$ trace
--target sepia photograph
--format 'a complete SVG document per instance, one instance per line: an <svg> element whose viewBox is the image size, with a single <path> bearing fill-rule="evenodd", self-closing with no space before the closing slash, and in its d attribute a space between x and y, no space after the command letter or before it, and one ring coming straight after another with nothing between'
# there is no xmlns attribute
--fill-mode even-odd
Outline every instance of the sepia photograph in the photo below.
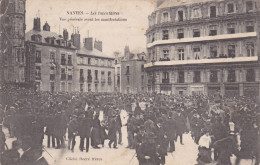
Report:
<svg viewBox="0 0 260 165"><path fill-rule="evenodd" d="M260 165L260 0L0 0L0 165Z"/></svg>

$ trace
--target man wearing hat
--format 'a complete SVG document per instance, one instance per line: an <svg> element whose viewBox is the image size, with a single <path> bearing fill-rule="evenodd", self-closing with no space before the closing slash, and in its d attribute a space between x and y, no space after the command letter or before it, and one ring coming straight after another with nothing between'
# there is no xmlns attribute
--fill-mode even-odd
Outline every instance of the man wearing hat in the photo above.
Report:
<svg viewBox="0 0 260 165"><path fill-rule="evenodd" d="M18 150L20 147L21 146L19 141L17 140L16 140L12 142L12 149L5 151L1 154L1 165L20 165L19 162L20 156L20 152L19 154Z"/></svg>
<svg viewBox="0 0 260 165"><path fill-rule="evenodd" d="M69 138L68 144L68 148L70 151L70 148L73 153L74 151L74 147L76 143L75 138L77 134L79 125L78 126L77 116L75 115L74 114L71 118L70 122L68 124L68 140ZM72 143L72 147L71 144L71 142ZM70 147L71 146L71 149Z"/></svg>
<svg viewBox="0 0 260 165"><path fill-rule="evenodd" d="M115 112L114 114L113 112L112 117L109 122L108 135L109 141L110 139L109 144L110 149L113 142L113 146L116 150L117 148L117 138L116 134L117 128L117 120L116 122L117 118L117 114Z"/></svg>
<svg viewBox="0 0 260 165"><path fill-rule="evenodd" d="M146 133L144 138L144 142L142 143L137 151L137 158L139 162L139 165L159 165L160 163L160 161L158 157L157 151L156 147L157 148L155 141L156 137L153 132L148 132L150 133Z"/></svg>
<svg viewBox="0 0 260 165"><path fill-rule="evenodd" d="M79 128L80 144L80 150L83 151L84 146L84 142L86 138L86 152L90 151L89 150L89 142L91 134L92 122L92 118L90 118L89 113L89 111L85 112L85 114L86 115L82 114L79 120Z"/></svg>
<svg viewBox="0 0 260 165"><path fill-rule="evenodd" d="M122 144L122 130L121 132L122 123L120 115L120 111L117 107L116 112L116 131L118 134L119 135L118 140L118 144Z"/></svg>
<svg viewBox="0 0 260 165"><path fill-rule="evenodd" d="M168 117L168 118L165 123L165 130L168 141L168 143L170 146L169 152L171 152L175 151L175 145L174 141L176 136L176 122L172 117L172 112L169 112Z"/></svg>

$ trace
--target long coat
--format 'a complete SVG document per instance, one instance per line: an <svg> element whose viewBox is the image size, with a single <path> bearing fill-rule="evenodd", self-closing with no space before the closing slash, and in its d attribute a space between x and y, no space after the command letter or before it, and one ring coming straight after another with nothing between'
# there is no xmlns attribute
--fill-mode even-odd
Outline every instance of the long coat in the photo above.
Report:
<svg viewBox="0 0 260 165"><path fill-rule="evenodd" d="M158 165L159 159L156 153L156 144L154 143L142 143L138 150L137 155L137 157L139 161L139 165ZM149 159L145 159L145 156L149 156L151 158Z"/></svg>
<svg viewBox="0 0 260 165"><path fill-rule="evenodd" d="M111 119L109 124L108 135L109 140L116 140L116 138L117 124L116 119Z"/></svg>
<svg viewBox="0 0 260 165"><path fill-rule="evenodd" d="M100 127L101 129L100 120L97 118L96 117L93 121L93 127L91 133L91 137L93 141L93 144L97 144L96 145L100 144Z"/></svg>
<svg viewBox="0 0 260 165"><path fill-rule="evenodd" d="M165 122L165 129L168 140L175 140L176 134L176 128L177 130L176 125L176 121L174 119L170 118Z"/></svg>
<svg viewBox="0 0 260 165"><path fill-rule="evenodd" d="M186 133L187 127L186 129L186 124L184 116L180 115L182 116L177 116L176 119L177 135L180 135L184 133L185 131Z"/></svg>
<svg viewBox="0 0 260 165"><path fill-rule="evenodd" d="M92 123L92 119L90 118L83 118L78 122L80 123L79 126L79 136L82 137L90 137L91 133Z"/></svg>
<svg viewBox="0 0 260 165"><path fill-rule="evenodd" d="M168 141L166 137L165 138L166 134L166 133L163 127L160 127L156 126L155 128L156 142L158 146L159 144L158 152L160 156L165 156L167 155Z"/></svg>

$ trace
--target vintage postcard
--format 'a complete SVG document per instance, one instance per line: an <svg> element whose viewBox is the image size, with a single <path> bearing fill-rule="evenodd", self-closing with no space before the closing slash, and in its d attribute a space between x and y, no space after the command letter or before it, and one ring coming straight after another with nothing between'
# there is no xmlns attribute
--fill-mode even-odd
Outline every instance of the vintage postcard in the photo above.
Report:
<svg viewBox="0 0 260 165"><path fill-rule="evenodd" d="M259 61L260 51L260 0L255 0L0 0L0 165L174 165L260 165L260 138L259 134L260 120L260 65Z"/></svg>

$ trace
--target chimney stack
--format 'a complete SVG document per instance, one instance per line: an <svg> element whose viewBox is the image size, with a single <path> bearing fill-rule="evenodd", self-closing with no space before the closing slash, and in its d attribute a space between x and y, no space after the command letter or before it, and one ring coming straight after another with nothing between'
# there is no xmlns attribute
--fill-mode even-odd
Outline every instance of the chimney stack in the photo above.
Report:
<svg viewBox="0 0 260 165"><path fill-rule="evenodd" d="M46 22L43 27L43 30L46 31L50 31L50 27L48 23Z"/></svg>
<svg viewBox="0 0 260 165"><path fill-rule="evenodd" d="M102 51L102 41L97 41L95 40L94 44L94 48L100 51L101 53Z"/></svg>
<svg viewBox="0 0 260 165"><path fill-rule="evenodd" d="M68 34L69 36L67 29L64 29L63 32L63 36L64 40L68 40Z"/></svg>
<svg viewBox="0 0 260 165"><path fill-rule="evenodd" d="M34 18L34 23L33 30L37 31L41 31L41 27L40 18L36 17L38 18Z"/></svg>
<svg viewBox="0 0 260 165"><path fill-rule="evenodd" d="M74 46L78 49L80 49L80 38L79 29L77 32L75 28L75 34L74 32L71 36L71 40L73 44L73 46ZM74 31L74 28L73 29Z"/></svg>
<svg viewBox="0 0 260 165"><path fill-rule="evenodd" d="M87 50L92 51L93 49L93 38L91 37L87 37L89 38L85 38L84 41L84 46Z"/></svg>

